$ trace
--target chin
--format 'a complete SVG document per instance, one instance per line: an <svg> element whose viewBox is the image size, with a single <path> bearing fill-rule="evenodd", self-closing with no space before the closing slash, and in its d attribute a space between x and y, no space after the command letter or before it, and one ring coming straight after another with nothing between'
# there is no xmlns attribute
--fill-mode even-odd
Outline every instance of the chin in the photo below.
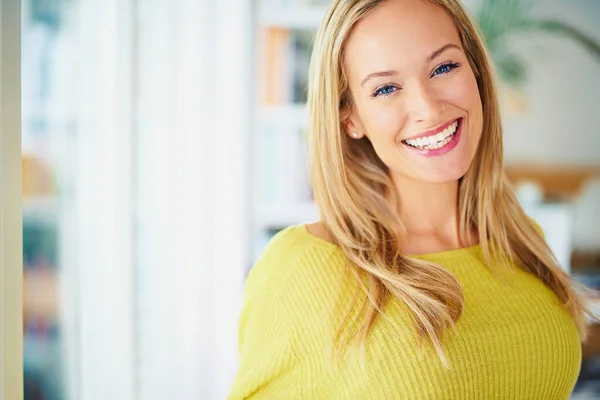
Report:
<svg viewBox="0 0 600 400"><path fill-rule="evenodd" d="M421 173L417 173L420 181L433 184L440 184L453 182L457 181L465 175L469 169L471 163L464 163L460 163L460 164L440 166L434 170L430 169Z"/></svg>

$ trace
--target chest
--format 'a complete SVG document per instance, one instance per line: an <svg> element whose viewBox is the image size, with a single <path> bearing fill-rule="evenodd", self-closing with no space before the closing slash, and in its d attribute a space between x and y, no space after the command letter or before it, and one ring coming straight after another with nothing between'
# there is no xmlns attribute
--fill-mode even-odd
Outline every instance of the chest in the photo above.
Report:
<svg viewBox="0 0 600 400"><path fill-rule="evenodd" d="M449 370L443 367L431 346L417 347L407 311L394 300L388 305L387 314L401 330L382 321L376 323L367 346L366 362L362 365L358 356L336 371L330 382L341 383L338 388L330 387L332 393L344 393L339 398L412 399L561 399L568 398L579 372L581 357L581 347L577 331L570 316L553 293L536 278L522 271L507 279L490 279L489 271L483 270L481 276L462 276L459 270L455 274L463 286L465 306L463 314L457 322L455 331L446 331L441 342L450 365Z"/></svg>

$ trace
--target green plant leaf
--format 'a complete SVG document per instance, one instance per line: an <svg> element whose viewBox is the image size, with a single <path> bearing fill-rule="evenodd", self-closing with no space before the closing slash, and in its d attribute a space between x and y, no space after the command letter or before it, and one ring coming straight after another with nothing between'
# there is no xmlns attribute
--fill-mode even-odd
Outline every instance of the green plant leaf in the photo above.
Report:
<svg viewBox="0 0 600 400"><path fill-rule="evenodd" d="M584 48L600 62L600 43L593 38L574 26L558 20L537 20L529 15L532 5L532 0L483 0L481 10L476 14L476 18L499 77L506 83L513 85L520 85L526 78L528 72L524 60L511 52L509 44L509 37L516 34L540 32L551 34L568 38Z"/></svg>
<svg viewBox="0 0 600 400"><path fill-rule="evenodd" d="M573 26L564 22L556 20L541 20L535 21L528 21L524 28L530 30L549 33L552 34L565 37L570 39L582 47L599 61L600 61L600 43L590 36Z"/></svg>
<svg viewBox="0 0 600 400"><path fill-rule="evenodd" d="M512 54L503 54L501 55L497 53L494 59L494 63L496 67L499 77L506 83L516 87L523 83L526 77L526 67L524 62L519 56Z"/></svg>
<svg viewBox="0 0 600 400"><path fill-rule="evenodd" d="M492 49L497 46L501 46L506 37L520 27L523 23L523 17L527 15L531 7L530 0L483 0L482 7L476 17L483 35L489 48Z"/></svg>

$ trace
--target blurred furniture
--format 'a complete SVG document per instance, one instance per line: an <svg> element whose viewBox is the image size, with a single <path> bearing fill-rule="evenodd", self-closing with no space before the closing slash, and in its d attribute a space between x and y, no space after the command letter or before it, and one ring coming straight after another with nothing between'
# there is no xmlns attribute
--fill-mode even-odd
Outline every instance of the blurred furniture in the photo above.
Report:
<svg viewBox="0 0 600 400"><path fill-rule="evenodd" d="M563 201L571 201L577 196L588 182L595 177L600 176L600 166L580 166L576 167L562 166L548 166L519 164L511 165L505 167L506 174L510 181L516 186L525 182L535 182L542 188L545 200L550 201L556 200Z"/></svg>

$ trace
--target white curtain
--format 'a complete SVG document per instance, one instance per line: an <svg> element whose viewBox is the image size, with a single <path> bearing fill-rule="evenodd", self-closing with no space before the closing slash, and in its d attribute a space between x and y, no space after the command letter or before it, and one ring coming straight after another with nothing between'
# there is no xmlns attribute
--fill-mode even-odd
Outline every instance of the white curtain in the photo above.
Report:
<svg viewBox="0 0 600 400"><path fill-rule="evenodd" d="M79 83L76 139L67 142L77 161L70 202L62 210L72 215L64 225L64 236L69 239L63 260L65 319L69 360L69 398L74 399L224 399L236 372L236 329L246 262L250 259L247 235L248 207L248 151L250 140L251 63L250 0L166 0L79 0L76 31L79 67L75 78Z"/></svg>
<svg viewBox="0 0 600 400"><path fill-rule="evenodd" d="M67 358L68 399L135 399L135 370L136 338L134 300L135 291L134 273L137 267L134 263L132 142L134 86L132 82L134 61L132 24L134 20L132 3L124 0L79 0L72 15L72 47L64 52L77 67L69 71L76 85L72 107L76 123L73 132L67 134L63 141L65 150L62 170L64 180L62 210L62 279L65 342Z"/></svg>

